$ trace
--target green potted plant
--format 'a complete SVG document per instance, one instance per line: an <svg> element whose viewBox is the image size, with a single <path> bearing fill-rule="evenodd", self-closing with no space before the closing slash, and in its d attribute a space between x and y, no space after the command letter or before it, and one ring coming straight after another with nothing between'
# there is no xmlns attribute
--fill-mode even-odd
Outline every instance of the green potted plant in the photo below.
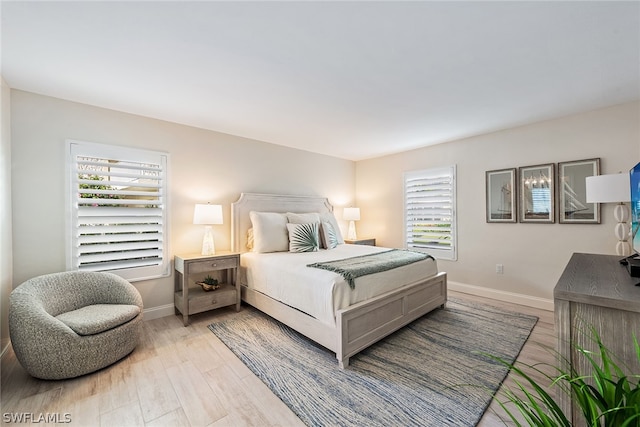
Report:
<svg viewBox="0 0 640 427"><path fill-rule="evenodd" d="M214 278L209 275L207 275L202 281L198 282L195 283L199 285L200 285L205 292L211 291L220 288L220 285L218 284L218 280Z"/></svg>
<svg viewBox="0 0 640 427"><path fill-rule="evenodd" d="M486 354L490 358L510 368L516 377L514 388L505 387L500 393L506 400L497 399L498 403L517 427L522 425L522 418L528 426L571 426L571 414L564 414L560 407L544 386L539 384L527 371L539 373L550 380L550 387L555 387L559 393L570 393L574 403L580 410L588 427L640 427L640 374L626 375L621 367L615 362L616 358L603 343L594 327L589 329L598 350L593 352L579 346L576 347L577 352L588 361L591 372L583 375L571 368L567 371L557 367L553 367L557 375L550 375L537 366L521 363L510 363L499 357ZM633 337L636 354L640 362L640 347L636 338Z"/></svg>

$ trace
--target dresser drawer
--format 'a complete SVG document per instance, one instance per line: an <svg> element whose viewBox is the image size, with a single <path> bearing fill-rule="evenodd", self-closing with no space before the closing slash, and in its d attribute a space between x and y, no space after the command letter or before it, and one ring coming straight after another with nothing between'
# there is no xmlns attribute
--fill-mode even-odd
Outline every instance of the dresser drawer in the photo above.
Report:
<svg viewBox="0 0 640 427"><path fill-rule="evenodd" d="M214 260L198 261L193 261L188 263L189 274L195 274L202 273L214 270L218 270L238 267L237 257L230 257L228 258L218 258Z"/></svg>

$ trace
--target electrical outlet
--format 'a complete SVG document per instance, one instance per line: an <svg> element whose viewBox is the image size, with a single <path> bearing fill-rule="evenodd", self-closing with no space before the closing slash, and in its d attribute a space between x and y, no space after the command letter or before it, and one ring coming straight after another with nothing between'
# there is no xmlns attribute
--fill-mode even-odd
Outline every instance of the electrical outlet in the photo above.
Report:
<svg viewBox="0 0 640 427"><path fill-rule="evenodd" d="M496 264L495 271L496 269L496 274L503 274L504 270L503 264Z"/></svg>

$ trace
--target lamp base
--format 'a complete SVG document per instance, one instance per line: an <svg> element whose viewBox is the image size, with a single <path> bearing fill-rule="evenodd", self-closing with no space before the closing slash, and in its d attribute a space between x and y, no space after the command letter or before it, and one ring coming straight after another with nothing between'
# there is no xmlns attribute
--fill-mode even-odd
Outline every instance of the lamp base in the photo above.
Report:
<svg viewBox="0 0 640 427"><path fill-rule="evenodd" d="M620 256L626 256L631 254L631 249L630 245L628 241L624 240L625 241L618 241L616 245L616 254Z"/></svg>
<svg viewBox="0 0 640 427"><path fill-rule="evenodd" d="M201 255L215 255L215 249L213 236L212 227L210 226L205 226L205 231L203 239Z"/></svg>
<svg viewBox="0 0 640 427"><path fill-rule="evenodd" d="M631 254L631 246L628 240L629 232L630 230L627 222L629 218L629 211L627 207L624 203L619 203L614 210L614 218L616 219L617 223L614 229L614 232L618 241L616 245L616 254L622 256L626 256Z"/></svg>
<svg viewBox="0 0 640 427"><path fill-rule="evenodd" d="M357 240L357 237L355 223L352 219L349 223L349 225L347 237L348 240Z"/></svg>

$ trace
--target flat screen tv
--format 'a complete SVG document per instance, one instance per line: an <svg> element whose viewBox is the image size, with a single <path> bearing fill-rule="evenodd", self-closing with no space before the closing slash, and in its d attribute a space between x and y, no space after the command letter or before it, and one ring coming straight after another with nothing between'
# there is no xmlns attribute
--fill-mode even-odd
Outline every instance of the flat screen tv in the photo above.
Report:
<svg viewBox="0 0 640 427"><path fill-rule="evenodd" d="M639 163L630 170L630 178L631 218L631 236L633 248L636 254L640 253L640 234L638 230L640 226L640 163Z"/></svg>

